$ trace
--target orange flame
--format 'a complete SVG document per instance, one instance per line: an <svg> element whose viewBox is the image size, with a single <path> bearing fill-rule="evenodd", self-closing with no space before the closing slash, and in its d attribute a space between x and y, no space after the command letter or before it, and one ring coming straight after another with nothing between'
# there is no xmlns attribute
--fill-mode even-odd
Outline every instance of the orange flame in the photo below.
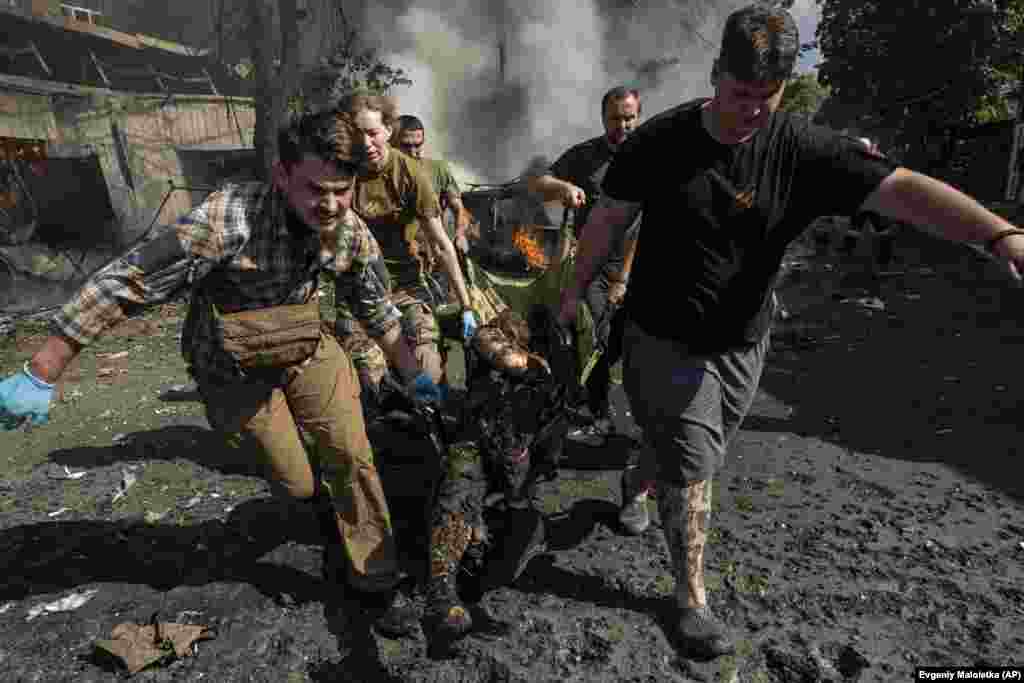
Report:
<svg viewBox="0 0 1024 683"><path fill-rule="evenodd" d="M529 266L533 268L541 269L548 268L549 260L544 251L544 247L538 237L539 230L535 227L530 225L519 225L514 229L512 237L513 244L524 256Z"/></svg>

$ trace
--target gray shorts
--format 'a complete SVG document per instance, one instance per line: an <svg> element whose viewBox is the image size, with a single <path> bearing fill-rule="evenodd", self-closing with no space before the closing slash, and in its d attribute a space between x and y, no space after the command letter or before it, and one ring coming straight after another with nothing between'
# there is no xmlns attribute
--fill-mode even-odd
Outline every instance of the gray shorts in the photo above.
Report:
<svg viewBox="0 0 1024 683"><path fill-rule="evenodd" d="M641 477L678 485L710 479L722 465L729 444L750 408L760 379L768 346L768 335L755 345L722 353L703 355L691 354L684 343L650 336L632 322L627 322L623 339L623 383L636 421L643 431L646 451L641 461Z"/></svg>

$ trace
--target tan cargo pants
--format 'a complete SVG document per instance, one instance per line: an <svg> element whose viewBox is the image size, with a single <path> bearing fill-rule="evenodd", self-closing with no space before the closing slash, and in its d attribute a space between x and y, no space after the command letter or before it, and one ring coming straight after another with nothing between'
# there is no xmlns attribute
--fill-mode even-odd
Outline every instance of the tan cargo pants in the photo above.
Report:
<svg viewBox="0 0 1024 683"><path fill-rule="evenodd" d="M375 592L392 587L399 579L397 553L388 509L367 435L359 397L360 385L350 359L331 335L323 335L318 349L308 361L282 370L283 378L276 380L252 378L238 384L220 385L198 382L210 425L228 434L251 434L262 448L273 489L298 499L312 498L316 490L309 458L298 428L313 436L316 457L323 471L323 483L333 499L340 536L350 562L349 581L356 589Z"/></svg>

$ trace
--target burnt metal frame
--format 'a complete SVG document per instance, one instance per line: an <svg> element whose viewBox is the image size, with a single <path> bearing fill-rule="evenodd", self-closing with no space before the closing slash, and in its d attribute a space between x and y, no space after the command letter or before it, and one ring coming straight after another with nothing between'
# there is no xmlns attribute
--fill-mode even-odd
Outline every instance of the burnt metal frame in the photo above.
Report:
<svg viewBox="0 0 1024 683"><path fill-rule="evenodd" d="M33 41L29 41L26 47L20 48L12 48L4 46L0 46L0 54L12 59L25 55L33 55L36 59L40 66L47 76L53 76L52 71L44 59L40 51Z"/></svg>

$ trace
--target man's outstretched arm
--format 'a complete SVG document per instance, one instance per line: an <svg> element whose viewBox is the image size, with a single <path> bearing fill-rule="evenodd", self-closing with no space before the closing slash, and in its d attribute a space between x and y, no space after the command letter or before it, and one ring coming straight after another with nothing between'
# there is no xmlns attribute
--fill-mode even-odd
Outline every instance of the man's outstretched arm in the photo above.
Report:
<svg viewBox="0 0 1024 683"><path fill-rule="evenodd" d="M987 209L974 199L940 180L900 167L887 176L863 203L860 210L873 211L952 241L980 243L992 246L994 253L1002 257L1018 271L1024 263L1024 233L1014 234L1017 227Z"/></svg>

